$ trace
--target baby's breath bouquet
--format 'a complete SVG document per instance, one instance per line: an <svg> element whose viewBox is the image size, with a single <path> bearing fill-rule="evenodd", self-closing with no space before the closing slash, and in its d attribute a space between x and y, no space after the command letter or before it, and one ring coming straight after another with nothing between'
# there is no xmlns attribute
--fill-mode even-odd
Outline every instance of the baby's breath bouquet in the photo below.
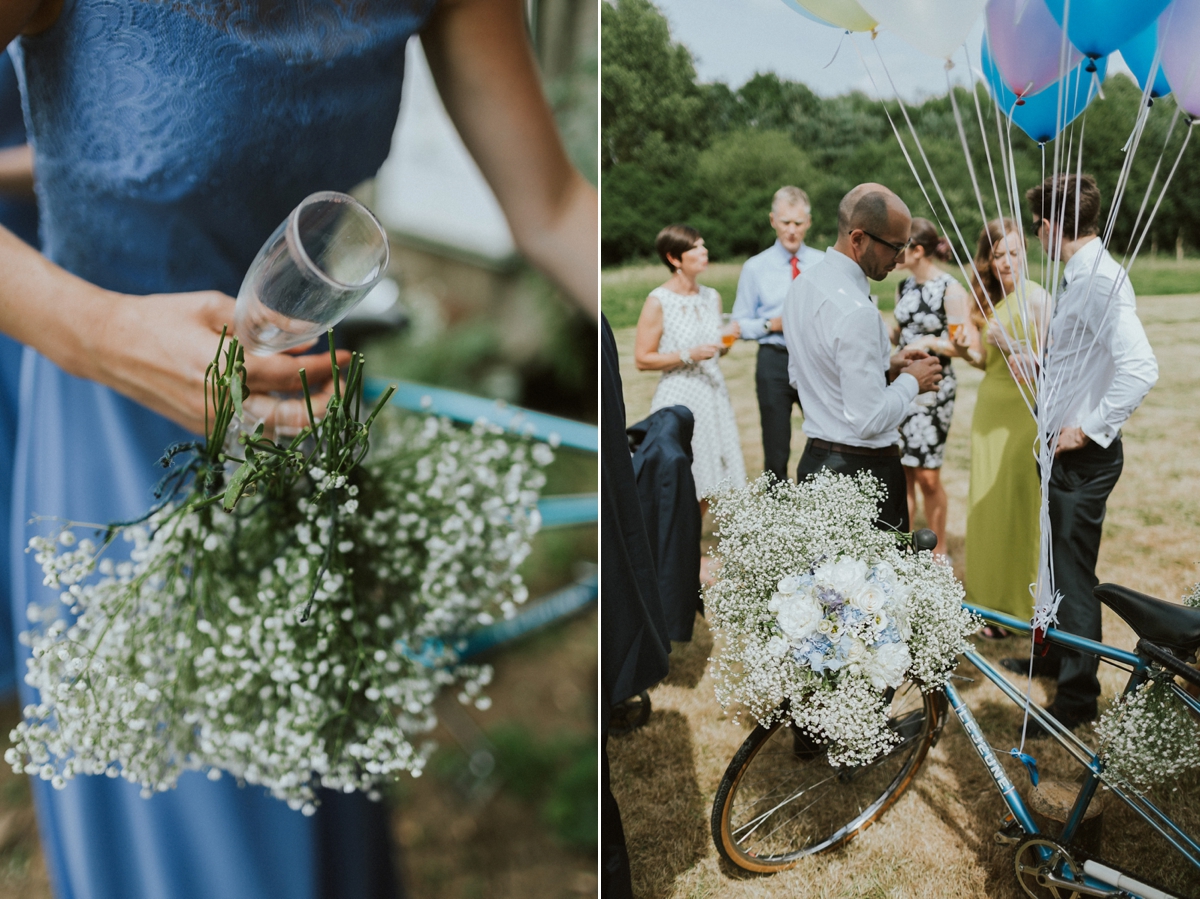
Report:
<svg viewBox="0 0 1200 899"><path fill-rule="evenodd" d="M1185 772L1200 767L1200 725L1173 691L1170 676L1165 674L1147 680L1134 690L1118 697L1103 714L1096 726L1096 735L1107 770L1124 782L1140 788L1147 788L1176 779Z"/></svg>
<svg viewBox="0 0 1200 899"><path fill-rule="evenodd" d="M262 785L291 806L312 814L318 786L370 792L396 772L420 773L429 749L415 742L436 724L431 705L442 687L458 683L461 700L485 707L490 668L459 663L452 638L514 612L528 594L517 571L539 522L536 501L552 451L479 422L468 431L428 415L392 419L384 409L390 390L364 419L360 409L362 360L357 356L325 415L283 446L256 433L226 440L244 390L241 350L233 340L209 369L208 400L213 413L206 444L171 448L163 464L192 457L168 475L166 501L141 523L111 525L80 540L78 524L30 541L53 597L27 612L33 628L21 637L33 650L26 681L40 692L40 702L26 707L6 758L16 771L40 776L60 787L77 774L120 776L143 786L143 796L171 788L186 769Z"/></svg>
<svg viewBox="0 0 1200 899"><path fill-rule="evenodd" d="M1095 728L1101 754L1109 772L1134 787L1147 788L1174 780L1188 770L1200 768L1200 723L1175 693L1171 675L1164 672L1145 681L1134 690L1118 697L1104 712ZM1184 606L1200 609L1200 582L1182 597Z"/></svg>
<svg viewBox="0 0 1200 899"><path fill-rule="evenodd" d="M804 483L776 482L765 475L747 487L728 489L715 496L719 576L705 594L711 620L722 638L714 669L718 700L727 708L740 703L764 726L786 717L828 748L831 764L858 765L870 762L898 740L888 725L887 692L912 678L927 692L943 686L978 622L962 607L963 591L950 568L927 552L902 552L895 535L874 527L882 486L866 472L853 477L824 472Z"/></svg>

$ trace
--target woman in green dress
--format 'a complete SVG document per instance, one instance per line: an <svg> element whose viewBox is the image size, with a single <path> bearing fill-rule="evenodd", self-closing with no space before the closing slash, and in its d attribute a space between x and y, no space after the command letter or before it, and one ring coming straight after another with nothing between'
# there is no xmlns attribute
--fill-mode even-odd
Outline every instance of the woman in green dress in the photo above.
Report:
<svg viewBox="0 0 1200 899"><path fill-rule="evenodd" d="M986 372L977 394L971 429L971 467L966 542L966 593L970 603L1028 620L1032 617L1033 600L1030 587L1036 579L1039 550L1040 484L1035 456L1036 422L1034 417L1033 372L1041 349L1047 299L1044 289L1025 277L1024 239L1018 224L1006 218L988 222L978 239L972 288L976 305L970 323L956 341L961 357ZM990 624L981 630L981 636L998 639L1009 635L1001 628Z"/></svg>

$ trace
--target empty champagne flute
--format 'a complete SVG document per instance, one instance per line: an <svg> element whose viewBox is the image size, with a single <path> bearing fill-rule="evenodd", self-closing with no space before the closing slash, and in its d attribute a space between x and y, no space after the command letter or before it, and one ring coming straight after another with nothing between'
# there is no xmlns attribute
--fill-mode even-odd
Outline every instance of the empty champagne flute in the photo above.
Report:
<svg viewBox="0 0 1200 899"><path fill-rule="evenodd" d="M238 293L233 329L248 353L267 355L311 342L343 318L383 277L390 259L387 234L372 212L352 197L340 192L322 191L306 197L267 240L248 269Z"/></svg>
<svg viewBox="0 0 1200 899"><path fill-rule="evenodd" d="M388 267L389 249L387 234L375 216L354 198L341 192L323 191L308 195L273 232L252 262L239 289L234 316L234 331L248 354L267 355L311 343L348 314L380 282ZM251 434L263 419L248 413L230 429L230 446L236 445L240 433ZM285 424L275 420L273 430L277 438L298 434L302 426L294 421Z"/></svg>

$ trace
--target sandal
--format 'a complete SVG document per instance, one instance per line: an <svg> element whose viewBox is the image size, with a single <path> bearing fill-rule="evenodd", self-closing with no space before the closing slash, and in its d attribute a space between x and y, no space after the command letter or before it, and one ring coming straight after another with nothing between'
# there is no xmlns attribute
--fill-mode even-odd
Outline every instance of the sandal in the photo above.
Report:
<svg viewBox="0 0 1200 899"><path fill-rule="evenodd" d="M978 630L978 634L985 639L992 640L1001 640L1006 639L1011 636L1010 632L998 625L992 624L986 624Z"/></svg>

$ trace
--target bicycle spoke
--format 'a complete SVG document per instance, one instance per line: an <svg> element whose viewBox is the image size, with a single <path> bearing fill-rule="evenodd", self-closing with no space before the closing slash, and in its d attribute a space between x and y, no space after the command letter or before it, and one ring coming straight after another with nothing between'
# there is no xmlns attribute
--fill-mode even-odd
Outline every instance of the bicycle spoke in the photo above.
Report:
<svg viewBox="0 0 1200 899"><path fill-rule="evenodd" d="M923 756L931 738L930 713L936 699L925 695L910 682L890 696L888 724L896 742L877 758L862 766L832 767L819 744L790 724L753 733L738 753L745 758L730 765L714 806L713 834L722 855L747 870L769 871L791 866L799 857L839 844L872 822L885 800L907 784L899 776Z"/></svg>

